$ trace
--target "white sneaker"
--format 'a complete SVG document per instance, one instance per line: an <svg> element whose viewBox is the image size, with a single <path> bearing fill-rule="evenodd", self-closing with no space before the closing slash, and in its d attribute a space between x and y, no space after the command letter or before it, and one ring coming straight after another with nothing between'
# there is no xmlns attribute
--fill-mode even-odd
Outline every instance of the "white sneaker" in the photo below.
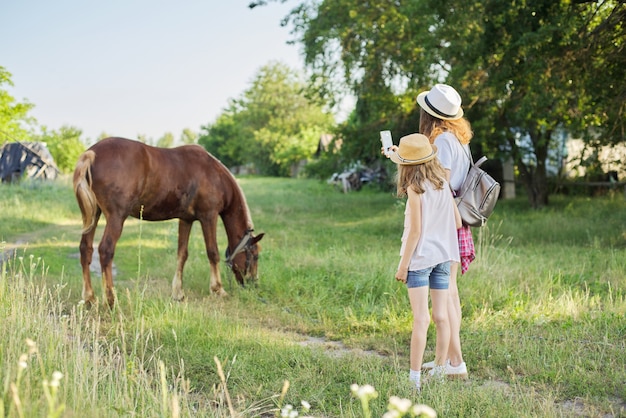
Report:
<svg viewBox="0 0 626 418"><path fill-rule="evenodd" d="M449 361L446 363L446 367L445 372L447 377L452 378L457 378L466 379L468 374L466 364L467 363L463 362L457 366L452 366Z"/></svg>
<svg viewBox="0 0 626 418"><path fill-rule="evenodd" d="M452 366L448 360L446 364L446 369L445 373L448 377L453 378L459 378L466 379L468 374L466 363L464 362L457 366ZM433 360L422 365L422 369L431 370L436 366Z"/></svg>
<svg viewBox="0 0 626 418"><path fill-rule="evenodd" d="M424 363L422 365L422 369L427 369L425 370L432 369L435 367L435 363L434 360L426 363Z"/></svg>
<svg viewBox="0 0 626 418"><path fill-rule="evenodd" d="M409 377L410 382L412 383L413 389L417 390L419 392L421 389L421 371L415 372L412 370L410 370Z"/></svg>

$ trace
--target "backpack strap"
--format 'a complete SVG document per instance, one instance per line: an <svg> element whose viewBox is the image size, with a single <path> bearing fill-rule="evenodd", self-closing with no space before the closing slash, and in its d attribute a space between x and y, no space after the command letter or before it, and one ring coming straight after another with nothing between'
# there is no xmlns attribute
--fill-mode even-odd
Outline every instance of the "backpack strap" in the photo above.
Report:
<svg viewBox="0 0 626 418"><path fill-rule="evenodd" d="M463 145L458 138L457 138L465 154L468 158L470 161L470 169L474 166L479 167L487 160L486 156L481 157L475 164L474 162L470 152L468 155L468 153Z"/></svg>
<svg viewBox="0 0 626 418"><path fill-rule="evenodd" d="M459 138L455 136L457 139L463 150L463 151L470 161L470 168L475 165L474 164L473 159L471 155L471 152L468 153L464 146L461 142Z"/></svg>

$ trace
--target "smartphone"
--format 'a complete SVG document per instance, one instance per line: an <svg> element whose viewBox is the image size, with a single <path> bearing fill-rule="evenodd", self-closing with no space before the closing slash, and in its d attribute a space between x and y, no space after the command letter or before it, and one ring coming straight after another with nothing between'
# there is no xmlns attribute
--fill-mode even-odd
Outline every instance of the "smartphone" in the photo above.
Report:
<svg viewBox="0 0 626 418"><path fill-rule="evenodd" d="M380 131L380 139L384 150L384 154L388 156L391 151L391 148L393 144L391 133L388 129L384 131Z"/></svg>

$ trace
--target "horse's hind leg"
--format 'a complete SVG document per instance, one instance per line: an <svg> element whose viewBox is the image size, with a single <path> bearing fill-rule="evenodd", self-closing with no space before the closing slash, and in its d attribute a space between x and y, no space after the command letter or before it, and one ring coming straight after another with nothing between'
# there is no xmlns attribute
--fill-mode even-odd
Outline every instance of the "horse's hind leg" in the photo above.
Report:
<svg viewBox="0 0 626 418"><path fill-rule="evenodd" d="M115 297L113 286L112 267L116 244L120 237L123 228L124 218L108 216L106 226L98 249L99 253L102 271L102 277L103 291L108 304L111 309L114 305Z"/></svg>
<svg viewBox="0 0 626 418"><path fill-rule="evenodd" d="M96 301L91 282L90 271L90 265L92 261L93 249L93 243L97 224L100 214L99 210L96 215L94 227L88 232L82 235L79 247L80 253L80 261L82 269L83 279L83 283L82 298L86 305L89 307Z"/></svg>
<svg viewBox="0 0 626 418"><path fill-rule="evenodd" d="M176 271L172 283L172 298L177 301L182 301L185 297L182 287L184 265L188 257L188 244L192 223L183 220L179 220L178 242L177 261Z"/></svg>

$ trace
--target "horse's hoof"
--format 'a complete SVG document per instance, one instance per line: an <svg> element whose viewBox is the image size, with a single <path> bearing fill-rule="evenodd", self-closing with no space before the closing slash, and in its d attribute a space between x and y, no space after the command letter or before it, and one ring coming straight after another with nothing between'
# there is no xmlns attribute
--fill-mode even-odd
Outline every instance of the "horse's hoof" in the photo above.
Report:
<svg viewBox="0 0 626 418"><path fill-rule="evenodd" d="M213 292L216 296L223 297L227 297L228 295L228 293L222 288L220 288L220 289L216 291L214 289Z"/></svg>
<svg viewBox="0 0 626 418"><path fill-rule="evenodd" d="M90 310L97 302L95 298L90 298L92 299L84 299L79 302L82 303L83 303L86 309Z"/></svg>
<svg viewBox="0 0 626 418"><path fill-rule="evenodd" d="M178 295L172 295L172 299L176 302L183 302L187 299L186 298L185 294L182 294Z"/></svg>

